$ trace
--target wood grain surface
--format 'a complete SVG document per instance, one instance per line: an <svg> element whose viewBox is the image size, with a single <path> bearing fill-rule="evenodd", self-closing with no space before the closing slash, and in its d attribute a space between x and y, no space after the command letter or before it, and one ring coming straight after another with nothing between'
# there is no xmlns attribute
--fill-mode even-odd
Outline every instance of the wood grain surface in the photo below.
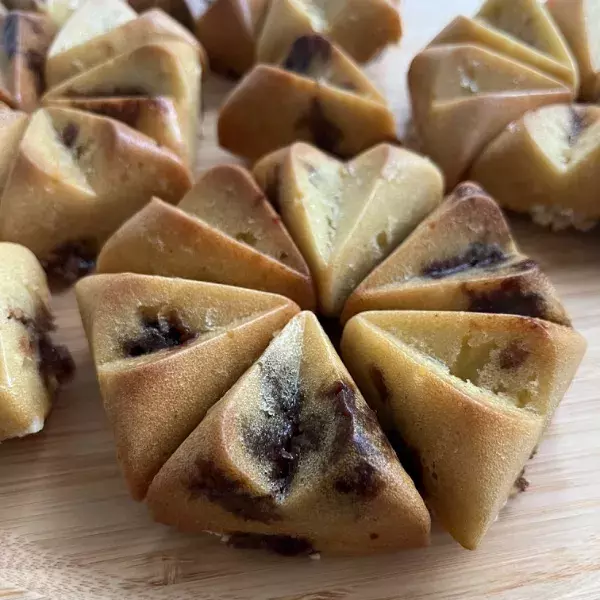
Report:
<svg viewBox="0 0 600 600"><path fill-rule="evenodd" d="M528 465L529 490L508 504L478 552L464 551L435 524L431 548L380 557L361 559L284 559L259 552L232 550L222 545L217 538L181 535L151 521L144 507L129 500L116 463L111 436L101 406L93 369L72 293L55 298L60 341L69 345L79 366L76 379L60 398L43 434L0 445L0 598L26 600L132 599L137 600L240 600L244 599L311 600L471 599L510 600L600 600L600 236L568 233L555 235L517 219L515 229L523 248L543 264L557 285L580 330L586 335L590 345L587 357L537 456ZM369 70L386 92L398 116L401 131L407 112L405 70L413 54L457 12L472 13L478 0L404 0L405 36L400 49L393 49ZM197 170L233 159L215 146L215 112L231 84L213 77L206 84L207 113Z"/></svg>

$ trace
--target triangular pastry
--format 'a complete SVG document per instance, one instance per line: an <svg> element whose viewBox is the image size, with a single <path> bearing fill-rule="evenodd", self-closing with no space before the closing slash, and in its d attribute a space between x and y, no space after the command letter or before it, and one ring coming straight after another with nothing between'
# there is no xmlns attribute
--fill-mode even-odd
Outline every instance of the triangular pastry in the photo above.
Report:
<svg viewBox="0 0 600 600"><path fill-rule="evenodd" d="M600 97L600 46L598 42L600 35L599 25L600 0L549 0L545 5L561 30L576 58L581 77L580 96L582 101L597 102Z"/></svg>
<svg viewBox="0 0 600 600"><path fill-rule="evenodd" d="M265 0L217 0L207 5L206 11L196 20L195 31L198 38L207 52L210 58L211 69L228 75L241 76L251 68L256 61L256 46L257 38L262 28L269 1Z"/></svg>
<svg viewBox="0 0 600 600"><path fill-rule="evenodd" d="M79 305L96 367L105 409L114 432L118 457L130 491L135 499L142 500L151 481L164 463L201 421L210 407L225 393L266 348L274 333L282 328L298 310L297 306L283 297L244 289L199 282L131 274L117 275L97 275L82 280L76 288Z"/></svg>
<svg viewBox="0 0 600 600"><path fill-rule="evenodd" d="M46 81L49 88L122 54L126 54L143 45L164 41L181 41L189 44L196 49L202 63L203 54L195 37L179 23L160 10L152 10L140 16L102 34L83 41L76 35L79 30L75 28L75 34L69 30L74 26L79 27L76 14L62 30L49 51L46 66ZM102 9L102 5L95 5L95 20L102 16L97 14ZM80 10L86 12L88 5L84 5Z"/></svg>
<svg viewBox="0 0 600 600"><path fill-rule="evenodd" d="M263 62L278 62L286 55L295 40L300 36L317 34L330 39L344 50L358 62L366 62L377 56L388 44L399 42L402 31L400 16L392 0L272 0L258 43L258 61Z"/></svg>
<svg viewBox="0 0 600 600"><path fill-rule="evenodd" d="M201 66L199 62L197 48L183 41L165 41L145 45L125 54L120 55L63 82L46 93L42 101L47 105L60 98L90 98L124 96L140 96L147 97L164 96L173 98L179 119L180 126L185 135L186 155L188 162L193 161L195 156L196 138L200 100L200 84Z"/></svg>
<svg viewBox="0 0 600 600"><path fill-rule="evenodd" d="M579 70L568 44L544 3L534 0L487 0L481 8L475 18L491 30L505 35L525 47L529 54L525 61L522 49L513 54L506 46L498 49L518 60L529 63L533 66L566 83L577 92L579 85Z"/></svg>
<svg viewBox="0 0 600 600"><path fill-rule="evenodd" d="M53 317L50 311L50 295L43 270L33 254L24 247L8 243L0 243L0 441L36 433L41 431L59 387L71 379L74 371L74 363L68 350L62 346L56 346L49 335L54 330Z"/></svg>
<svg viewBox="0 0 600 600"><path fill-rule="evenodd" d="M324 150L339 156L350 157L378 143L395 139L395 125L393 116L381 95L352 60L323 37L306 36L297 39L281 66L260 64L253 68L227 98L219 114L218 127L219 142L224 148L255 161L269 152L298 140L310 142ZM283 96L287 102L280 102Z"/></svg>
<svg viewBox="0 0 600 600"><path fill-rule="evenodd" d="M488 146L475 163L469 176L479 182L492 194L501 205L512 210L531 214L535 222L558 229L573 226L582 230L591 229L600 219L600 204L597 199L600 176L598 165L600 158L600 108L596 106L576 105L556 105L529 112L507 128Z"/></svg>
<svg viewBox="0 0 600 600"><path fill-rule="evenodd" d="M509 57L476 45L464 44L449 44L429 47L415 57L409 71L409 82L414 118L424 151L436 161L445 173L448 187L452 188L459 182L482 150L506 125L517 119L527 111L544 105L570 101L573 97L573 90L557 80Z"/></svg>
<svg viewBox="0 0 600 600"><path fill-rule="evenodd" d="M56 31L55 26L50 19L41 14L12 11L0 16L0 31L2 31L2 41L0 45L0 101L4 102L14 108L18 108L30 112L36 107L38 100L44 89L44 65L46 53Z"/></svg>
<svg viewBox="0 0 600 600"><path fill-rule="evenodd" d="M358 315L348 322L342 340L342 353L345 363L391 439L396 438L402 452L414 457L411 474L432 510L452 536L466 548L475 549L503 506L571 381L585 351L586 341L572 329L534 319L515 316L444 312L379 311Z"/></svg>
<svg viewBox="0 0 600 600"><path fill-rule="evenodd" d="M279 152L265 158L256 168L262 181L269 181L264 172L276 172L278 176L277 197L273 196L273 188L268 190L283 220L307 262L315 279L320 309L327 316L338 316L352 291L376 265L390 253L442 201L443 179L438 169L429 160L407 150L389 145L380 145L344 164L306 144L295 144L285 153Z"/></svg>
<svg viewBox="0 0 600 600"><path fill-rule="evenodd" d="M98 258L98 272L132 272L186 278L238 286L282 294L305 308L315 308L315 294L308 267L277 214L264 197L249 173L240 167L224 165L212 169L205 173L176 208L156 198L127 222L108 240Z"/></svg>
<svg viewBox="0 0 600 600"><path fill-rule="evenodd" d="M101 245L124 221L157 195L172 203L179 201L191 186L191 175L180 159L171 151L159 147L149 138L114 120L71 109L51 108L34 113L19 148L17 157L0 202L0 236L3 240L17 242L29 247L44 264L50 276L70 283L90 268ZM44 218L31 219L36 213Z"/></svg>
<svg viewBox="0 0 600 600"><path fill-rule="evenodd" d="M430 522L426 508L380 428L374 413L369 409L313 313L302 313L293 319L258 360L222 398L155 477L148 494L148 505L156 519L186 531L209 531L230 535L230 544L257 545L291 554L303 551L345 554L367 554L427 544Z"/></svg>
<svg viewBox="0 0 600 600"><path fill-rule="evenodd" d="M101 36L137 18L137 13L128 4L125 0L103 0L99 2L95 0L86 0L79 5L63 26L54 40L47 56L51 58L64 52L74 47L82 45L96 37Z"/></svg>
<svg viewBox="0 0 600 600"><path fill-rule="evenodd" d="M187 157L187 146L186 135L181 126L174 98L166 96L123 96L119 97L110 97L88 98L84 97L66 98L59 98L48 101L48 106L65 107L86 111L117 120L135 129L153 139L160 145L172 150L186 161Z"/></svg>
<svg viewBox="0 0 600 600"><path fill-rule="evenodd" d="M437 209L378 267L360 284L347 301L342 317L344 322L357 313L372 310L447 310L504 313L535 317L570 326L570 321L552 285L536 263L520 252L513 241L510 230L501 210L491 197L475 183L461 183L442 205Z"/></svg>
<svg viewBox="0 0 600 600"><path fill-rule="evenodd" d="M19 111L13 111L7 106L0 103L0 195L5 186L18 151L19 145L28 124L28 115Z"/></svg>

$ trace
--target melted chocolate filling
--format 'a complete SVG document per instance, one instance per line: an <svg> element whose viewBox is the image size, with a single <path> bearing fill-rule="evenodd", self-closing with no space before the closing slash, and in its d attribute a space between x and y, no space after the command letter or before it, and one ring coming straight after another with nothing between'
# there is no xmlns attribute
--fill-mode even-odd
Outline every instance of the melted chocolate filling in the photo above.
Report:
<svg viewBox="0 0 600 600"><path fill-rule="evenodd" d="M461 255L444 260L433 261L422 269L422 275L434 279L439 279L454 275L475 268L484 268L498 265L504 263L507 259L506 255L500 247L496 244L484 244L479 242L475 242Z"/></svg>
<svg viewBox="0 0 600 600"><path fill-rule="evenodd" d="M174 310L166 314L159 314L155 316L143 315L142 320L142 331L138 337L123 344L123 353L128 357L138 357L154 353L162 350L166 350L185 345L196 339L199 335L188 324L183 321L178 312Z"/></svg>
<svg viewBox="0 0 600 600"><path fill-rule="evenodd" d="M41 305L35 317L30 319L21 309L14 310L9 313L9 318L17 321L24 326L28 334L28 350L37 361L37 367L47 389L53 394L59 386L70 381L74 375L75 364L69 351L65 346L55 345L52 341L49 334L55 330L53 317L45 306Z"/></svg>
<svg viewBox="0 0 600 600"><path fill-rule="evenodd" d="M283 535L269 535L239 532L235 532L230 535L228 542L229 546L240 549L260 549L269 551L280 555L289 557L314 554L315 550L310 541L303 538L299 538Z"/></svg>
<svg viewBox="0 0 600 600"><path fill-rule="evenodd" d="M279 519L272 496L260 496L253 494L245 487L243 483L231 477L222 471L213 463L207 460L200 459L195 462L195 469L188 483L188 488L192 497L203 496L210 501L218 504L227 511L244 519L267 523Z"/></svg>
<svg viewBox="0 0 600 600"><path fill-rule="evenodd" d="M46 259L41 261L42 265L46 272L52 287L60 289L69 287L82 277L90 273L94 270L97 253L97 247L94 241L86 240L77 240L75 241L67 242L54 249Z"/></svg>
<svg viewBox="0 0 600 600"><path fill-rule="evenodd" d="M316 35L301 36L294 42L286 59L283 64L283 68L289 71L304 75L309 74L314 62L325 63L329 61L331 56L331 44L323 37Z"/></svg>

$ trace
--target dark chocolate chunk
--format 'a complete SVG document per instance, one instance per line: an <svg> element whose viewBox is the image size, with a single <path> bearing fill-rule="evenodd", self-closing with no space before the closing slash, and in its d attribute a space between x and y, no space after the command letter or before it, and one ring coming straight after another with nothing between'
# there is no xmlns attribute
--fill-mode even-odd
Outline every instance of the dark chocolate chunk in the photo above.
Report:
<svg viewBox="0 0 600 600"><path fill-rule="evenodd" d="M65 346L55 345L52 341L49 334L55 329L53 317L45 305L40 305L34 318L29 317L21 310L14 310L10 312L8 318L20 322L26 329L28 336L28 348L37 361L38 369L49 392L53 394L59 386L69 382L73 377L75 369L75 364L69 351Z"/></svg>
<svg viewBox="0 0 600 600"><path fill-rule="evenodd" d="M267 523L279 519L276 506L273 497L266 495L255 495L246 488L243 483L231 477L212 462L204 459L196 460L194 471L187 484L192 497L202 496L210 501L220 505L225 510L243 519Z"/></svg>
<svg viewBox="0 0 600 600"><path fill-rule="evenodd" d="M435 279L439 279L454 275L475 268L484 268L497 265L505 262L508 259L502 249L496 244L485 244L478 242L473 242L463 254L448 259L432 261L421 270L423 276Z"/></svg>
<svg viewBox="0 0 600 600"><path fill-rule="evenodd" d="M380 494L384 487L384 483L378 470L366 460L361 457L356 464L341 477L335 480L334 487L338 493L347 495L351 494L365 500L370 500L375 498Z"/></svg>
<svg viewBox="0 0 600 600"><path fill-rule="evenodd" d="M499 361L501 369L508 370L512 370L520 368L525 362L530 355L530 351L519 341L512 341L507 347L503 349L499 356Z"/></svg>
<svg viewBox="0 0 600 600"><path fill-rule="evenodd" d="M7 56L8 60L12 60L18 52L18 37L20 15L18 13L10 12L4 17L2 32L2 45Z"/></svg>
<svg viewBox="0 0 600 600"><path fill-rule="evenodd" d="M53 250L48 257L42 260L41 263L47 274L52 288L61 289L69 287L82 277L94 271L97 254L97 246L95 242L91 240L75 240L63 244Z"/></svg>
<svg viewBox="0 0 600 600"><path fill-rule="evenodd" d="M71 149L75 146L79 132L79 128L77 124L73 123L69 123L63 130L61 134L61 138L63 143L66 148Z"/></svg>
<svg viewBox="0 0 600 600"><path fill-rule="evenodd" d="M312 101L308 114L299 119L296 124L296 129L299 134L303 132L308 132L310 138L315 145L325 151L337 155L339 146L343 140L344 134L342 130L325 115L324 111L319 98L315 96Z"/></svg>
<svg viewBox="0 0 600 600"><path fill-rule="evenodd" d="M517 493L521 493L526 491L530 485L529 481L525 477L525 469L523 469L519 476L516 480L514 485L514 489Z"/></svg>
<svg viewBox="0 0 600 600"><path fill-rule="evenodd" d="M300 74L309 74L314 62L317 61L321 64L328 62L331 56L331 45L329 41L322 37L317 35L306 35L298 38L293 44L286 59L283 64L284 69Z"/></svg>
<svg viewBox="0 0 600 600"><path fill-rule="evenodd" d="M369 370L370 375L371 379L379 397L380 401L385 405L389 404L392 394L386 383L385 378L383 373L376 365L372 365Z"/></svg>
<svg viewBox="0 0 600 600"><path fill-rule="evenodd" d="M582 134L589 126L586 116L585 109L574 107L570 107L569 112L570 118L569 127L567 135L567 142L570 147L576 146L575 145Z"/></svg>
<svg viewBox="0 0 600 600"><path fill-rule="evenodd" d="M171 349L185 345L196 339L198 335L180 316L177 311L173 310L167 313L155 315L142 315L142 329L140 334L136 339L126 341L123 345L123 353L129 357L138 357L154 353L163 350Z"/></svg>
<svg viewBox="0 0 600 600"><path fill-rule="evenodd" d="M468 311L497 314L508 314L540 318L546 318L547 306L543 297L538 293L525 289L521 279L517 277L512 277L503 281L497 288L486 291L474 290L465 285L465 290L470 299Z"/></svg>
<svg viewBox="0 0 600 600"><path fill-rule="evenodd" d="M230 536L227 542L229 546L239 549L260 549L269 551L280 555L289 557L314 554L315 550L310 542L304 538L300 538L283 535L270 535L239 532L234 532Z"/></svg>

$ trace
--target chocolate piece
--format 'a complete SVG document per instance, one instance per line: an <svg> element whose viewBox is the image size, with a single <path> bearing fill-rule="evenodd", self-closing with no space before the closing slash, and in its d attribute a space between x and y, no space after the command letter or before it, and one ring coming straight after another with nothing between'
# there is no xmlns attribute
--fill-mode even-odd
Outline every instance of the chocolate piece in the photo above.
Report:
<svg viewBox="0 0 600 600"><path fill-rule="evenodd" d="M496 244L485 244L478 242L473 242L462 255L444 260L437 260L424 267L421 275L435 279L439 279L460 273L473 268L484 268L498 265L506 261L507 257L501 248Z"/></svg>
<svg viewBox="0 0 600 600"><path fill-rule="evenodd" d="M142 316L142 330L138 338L123 343L123 353L129 357L138 357L182 346L191 342L198 337L198 333L192 330L181 318L178 312L174 310L166 314L159 314L155 316Z"/></svg>
<svg viewBox="0 0 600 600"><path fill-rule="evenodd" d="M289 557L314 554L315 550L307 539L281 535L269 535L239 532L234 532L229 537L227 544L232 547L239 549L261 549L270 551L280 555Z"/></svg>
<svg viewBox="0 0 600 600"><path fill-rule="evenodd" d="M219 469L214 463L199 458L195 464L195 470L187 484L192 498L198 495L204 496L209 500L218 504L227 511L245 519L266 523L278 519L276 506L271 496L257 496L248 491L243 483L230 477Z"/></svg>
<svg viewBox="0 0 600 600"><path fill-rule="evenodd" d="M74 123L69 123L63 130L61 134L62 141L65 146L70 149L74 147L79 133L79 127Z"/></svg>
<svg viewBox="0 0 600 600"><path fill-rule="evenodd" d="M51 286L59 289L69 287L82 277L90 273L94 270L97 251L95 242L88 240L74 240L76 241L67 242L54 249L48 257L40 262L47 273ZM70 135L73 133L66 132Z"/></svg>
<svg viewBox="0 0 600 600"><path fill-rule="evenodd" d="M575 145L582 134L590 124L586 118L586 114L584 110L579 110L575 107L571 106L569 109L570 121L570 128L567 133L567 143L569 147L573 147Z"/></svg>
<svg viewBox="0 0 600 600"><path fill-rule="evenodd" d="M337 492L343 494L352 494L362 499L368 500L376 498L382 491L384 484L376 468L362 458L343 478L338 478L334 483L334 487Z"/></svg>
<svg viewBox="0 0 600 600"><path fill-rule="evenodd" d="M512 341L501 353L499 357L500 367L505 370L510 370L517 369L522 366L529 356L530 355L530 351L522 345L522 343L518 341Z"/></svg>
<svg viewBox="0 0 600 600"><path fill-rule="evenodd" d="M48 334L55 330L54 320L51 314L45 306L40 305L34 318L27 317L21 309L12 311L7 318L17 320L26 328L29 340L29 350L37 361L38 369L46 387L50 393L54 394L59 385L67 383L72 379L75 369L75 364L69 351L65 346L55 345Z"/></svg>
<svg viewBox="0 0 600 600"><path fill-rule="evenodd" d="M530 485L529 481L525 477L525 469L524 467L519 476L516 480L514 485L514 489L515 493L520 493L524 492L528 489Z"/></svg>
<svg viewBox="0 0 600 600"><path fill-rule="evenodd" d="M538 293L529 291L523 288L522 281L518 278L509 278L501 283L499 287L488 292L484 292L472 290L465 286L465 290L470 299L469 311L500 314L510 314L544 319L546 314L546 304L543 297Z"/></svg>
<svg viewBox="0 0 600 600"><path fill-rule="evenodd" d="M325 114L319 97L316 96L312 99L309 113L298 120L295 127L297 131L308 130L312 138L314 145L330 153L337 154L337 149L344 137L344 133L337 125L327 118Z"/></svg>
<svg viewBox="0 0 600 600"><path fill-rule="evenodd" d="M300 74L310 74L314 61L325 63L331 59L331 44L323 37L315 35L299 37L293 44L283 66L287 70Z"/></svg>

